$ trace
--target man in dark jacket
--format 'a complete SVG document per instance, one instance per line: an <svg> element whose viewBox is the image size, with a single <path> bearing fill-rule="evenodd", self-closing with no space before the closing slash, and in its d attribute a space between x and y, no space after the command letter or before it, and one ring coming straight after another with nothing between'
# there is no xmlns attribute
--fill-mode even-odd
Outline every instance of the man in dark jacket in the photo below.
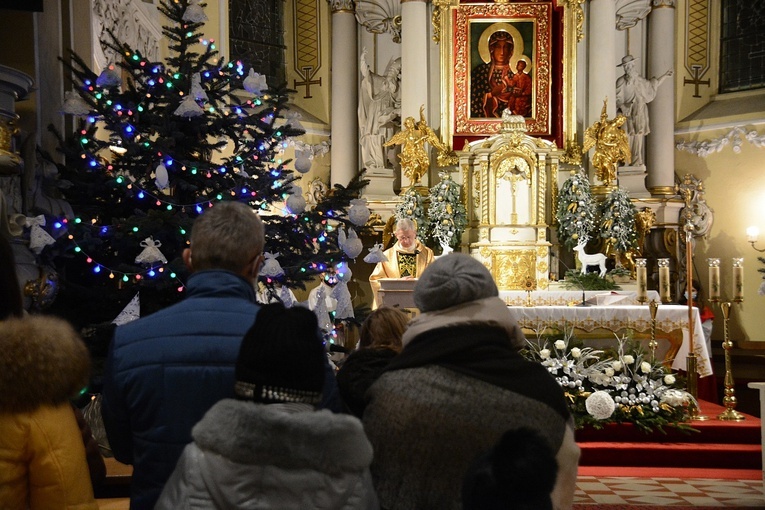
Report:
<svg viewBox="0 0 765 510"><path fill-rule="evenodd" d="M103 418L109 441L116 459L134 466L131 490L131 509L152 509L185 446L191 442L191 429L213 404L224 398L233 398L234 368L242 338L254 322L258 309L253 283L263 262L264 228L259 216L243 203L224 202L216 205L196 219L192 230L190 247L183 252L184 261L193 273L187 282L187 297L183 301L144 318L117 328L106 362L103 389Z"/></svg>

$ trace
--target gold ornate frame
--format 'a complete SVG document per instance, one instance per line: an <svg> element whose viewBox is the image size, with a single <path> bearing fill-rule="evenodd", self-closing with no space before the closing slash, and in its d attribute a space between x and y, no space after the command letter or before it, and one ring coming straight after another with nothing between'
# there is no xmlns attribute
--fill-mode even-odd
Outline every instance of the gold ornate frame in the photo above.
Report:
<svg viewBox="0 0 765 510"><path fill-rule="evenodd" d="M441 123L444 142L459 150L468 142L499 132L502 119L470 118L470 87L471 55L470 23L531 23L535 24L534 45L534 107L531 117L527 117L528 134L551 140L566 150L567 160L577 164L576 107L575 103L576 45L582 38L583 10L581 6L584 0L555 0L530 2L462 3L457 0L433 0L434 8L433 19L436 39L441 44Z"/></svg>
<svg viewBox="0 0 765 510"><path fill-rule="evenodd" d="M530 136L550 135L551 42L552 6L548 3L521 4L517 3L500 4L462 4L455 10L453 31L454 49L454 104L455 134L466 135L485 135L498 133L501 123L501 111L495 117L473 116L470 105L472 88L471 70L477 66L482 65L488 60L488 38L490 33L500 28L511 31L515 44L515 50L510 62L512 70L520 57L524 57L530 61L529 72L533 85L531 116L527 118L527 128ZM476 49L480 57L476 58Z"/></svg>

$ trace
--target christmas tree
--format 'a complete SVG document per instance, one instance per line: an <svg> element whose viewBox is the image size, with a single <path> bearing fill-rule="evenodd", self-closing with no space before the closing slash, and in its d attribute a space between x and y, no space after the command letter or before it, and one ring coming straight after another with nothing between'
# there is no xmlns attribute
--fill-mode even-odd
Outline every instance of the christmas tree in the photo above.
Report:
<svg viewBox="0 0 765 510"><path fill-rule="evenodd" d="M158 8L169 20L162 30L169 43L170 56L163 62L151 61L115 38L107 44L120 58L97 76L77 54L64 63L72 73L76 91L68 93L64 111L80 118L76 132L65 140L59 136L67 162L60 167L61 177L72 185L63 193L77 217L57 219L52 228L62 289L78 289L83 300L96 296L108 302L118 292L129 298L140 289L143 306L145 291L154 297L154 309L181 299L187 274L180 255L188 245L193 219L221 200L237 200L249 204L262 215L266 230L266 252L276 256L263 283L300 287L330 266L349 258L338 243L339 226L352 226L345 210L367 182L357 176L345 187L338 185L308 210L295 174L280 157L290 138L301 135L304 130L284 121L283 112L289 105L290 91L282 86L269 88L264 78L242 62L226 62L218 58L214 43L203 39L201 31L206 16L196 0L163 0Z"/></svg>
<svg viewBox="0 0 765 510"><path fill-rule="evenodd" d="M428 217L432 226L431 237L443 246L456 247L461 242L461 235L467 223L467 218L465 208L460 199L461 186L452 180L447 172L439 172L440 182L434 186L430 188L430 204L428 210Z"/></svg>
<svg viewBox="0 0 765 510"><path fill-rule="evenodd" d="M635 225L636 209L631 201L628 193L620 187L609 193L599 208L600 216L600 236L610 248L621 254L637 246L637 233ZM605 253L608 254L608 248Z"/></svg>
<svg viewBox="0 0 765 510"><path fill-rule="evenodd" d="M559 193L557 202L556 211L558 223L558 239L566 247L570 249L581 242L586 242L590 237L591 232L595 229L595 214L596 208L591 194L589 181L584 174L572 171L570 176L564 183Z"/></svg>
<svg viewBox="0 0 765 510"><path fill-rule="evenodd" d="M401 193L399 202L396 206L394 214L397 220L405 218L412 219L417 227L417 236L420 241L425 243L428 238L429 228L429 223L425 213L425 208L424 199L415 186L411 186Z"/></svg>

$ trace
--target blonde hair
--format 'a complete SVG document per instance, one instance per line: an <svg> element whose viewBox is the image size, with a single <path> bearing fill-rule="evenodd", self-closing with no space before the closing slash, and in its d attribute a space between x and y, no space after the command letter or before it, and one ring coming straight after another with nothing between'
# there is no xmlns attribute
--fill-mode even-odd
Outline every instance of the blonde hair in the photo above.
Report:
<svg viewBox="0 0 765 510"><path fill-rule="evenodd" d="M244 203L230 201L219 203L199 216L193 224L191 236L191 246L194 270L221 269L239 273L258 255L262 254L265 242L263 223L255 211Z"/></svg>
<svg viewBox="0 0 765 510"><path fill-rule="evenodd" d="M408 326L409 320L409 316L405 313L397 308L385 307L380 307L371 313L366 319L362 325L360 333L359 348L389 349L400 352L403 347L401 338Z"/></svg>

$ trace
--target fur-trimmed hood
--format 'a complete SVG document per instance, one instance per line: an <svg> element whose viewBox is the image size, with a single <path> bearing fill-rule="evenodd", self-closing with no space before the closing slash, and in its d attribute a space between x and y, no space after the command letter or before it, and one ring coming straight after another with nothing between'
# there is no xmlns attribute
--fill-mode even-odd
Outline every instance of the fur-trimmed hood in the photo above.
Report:
<svg viewBox="0 0 765 510"><path fill-rule="evenodd" d="M63 320L48 316L29 316L21 319L11 319L0 322L0 393L0 412L5 413L29 412L44 404L57 405L77 395L88 383L90 371L90 357L87 348L70 324Z"/></svg>
<svg viewBox="0 0 765 510"><path fill-rule="evenodd" d="M368 467L372 460L372 448L358 419L349 415L335 414L327 410L287 413L279 409L278 405L266 405L230 399L224 399L216 404L192 430L192 436L200 448L218 453L237 463L244 464L270 465L286 469L309 469L330 474L360 471Z"/></svg>

